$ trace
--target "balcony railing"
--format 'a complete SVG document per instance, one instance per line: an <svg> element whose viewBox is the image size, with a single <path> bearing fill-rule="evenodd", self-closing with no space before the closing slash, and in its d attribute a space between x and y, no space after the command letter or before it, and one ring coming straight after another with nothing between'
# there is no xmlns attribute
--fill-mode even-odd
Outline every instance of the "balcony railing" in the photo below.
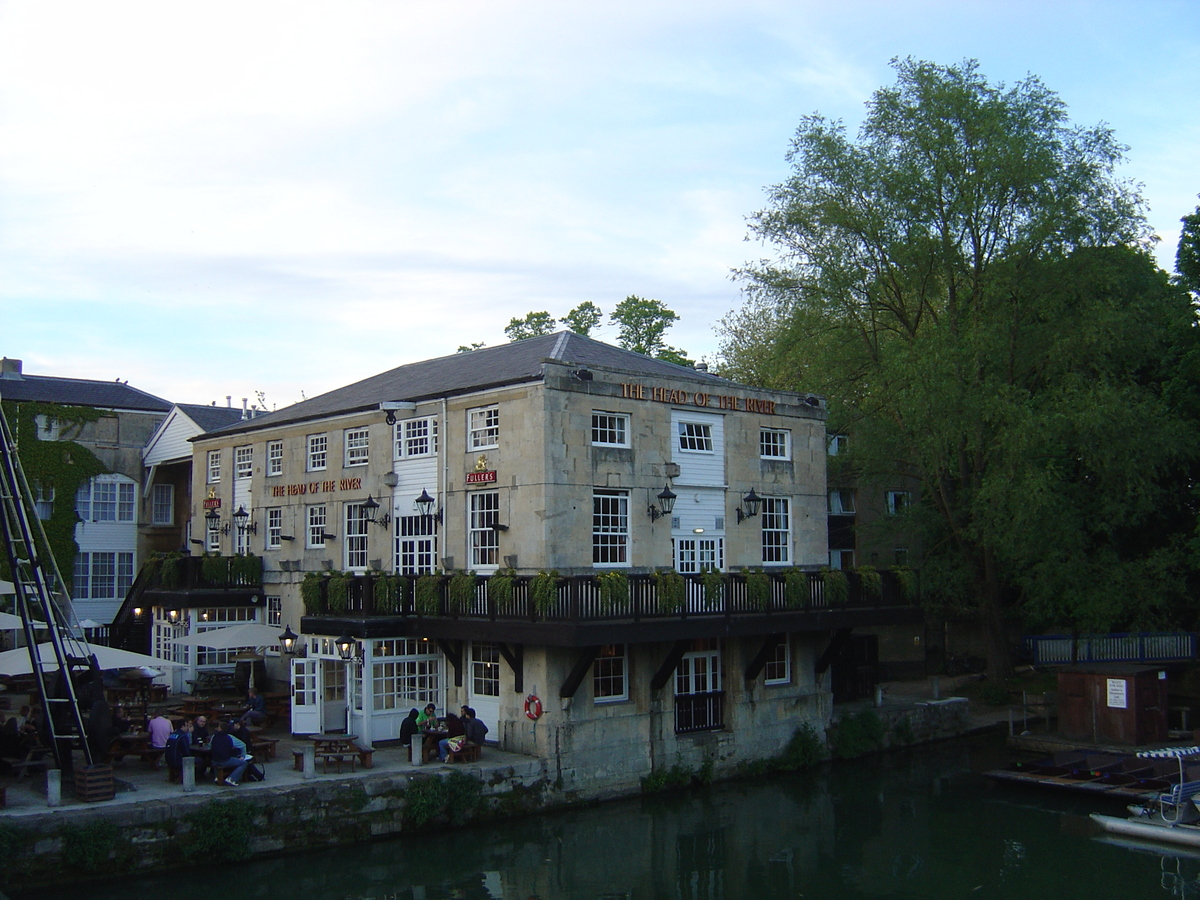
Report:
<svg viewBox="0 0 1200 900"><path fill-rule="evenodd" d="M262 586L262 557L248 556L173 556L155 557L147 561L143 567L140 580L144 577L144 590L174 590L258 588Z"/></svg>
<svg viewBox="0 0 1200 900"><path fill-rule="evenodd" d="M719 578L697 575L682 576L671 586L652 574L629 574L620 589L612 589L611 575L563 577L535 586L533 577L511 577L501 588L497 576L441 575L418 576L310 574L302 588L307 616L428 616L498 620L552 621L633 620L754 615L812 610L871 609L914 606L917 602L912 573L879 572L873 580L853 572L842 573L834 590L826 581L826 573L791 570L765 573L725 573Z"/></svg>
<svg viewBox="0 0 1200 900"><path fill-rule="evenodd" d="M1032 662L1036 664L1058 664L1112 662L1144 663L1193 660L1197 654L1197 634L1192 632L1174 632L1144 633L1121 633L1072 636L1068 635L1032 636L1025 637L1025 645Z"/></svg>
<svg viewBox="0 0 1200 900"><path fill-rule="evenodd" d="M685 733L719 730L724 729L723 710L723 702L724 692L717 691L704 693L679 695L675 696L675 733Z"/></svg>

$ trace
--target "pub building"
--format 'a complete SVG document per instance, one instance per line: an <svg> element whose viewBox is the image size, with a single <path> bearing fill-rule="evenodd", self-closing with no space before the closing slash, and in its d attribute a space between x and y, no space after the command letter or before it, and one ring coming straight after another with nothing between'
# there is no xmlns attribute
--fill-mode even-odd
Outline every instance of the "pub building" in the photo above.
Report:
<svg viewBox="0 0 1200 900"><path fill-rule="evenodd" d="M408 709L434 703L440 712L472 705L501 748L537 757L566 790L586 788L591 795L627 791L658 764L727 767L777 754L803 722L821 732L831 715L828 662L854 628L915 620L920 612L890 595L827 596L819 570L827 562L826 413L820 397L741 386L705 371L644 357L567 331L406 365L280 410L194 437L192 532L211 554L262 556L266 622L299 631L296 652L268 658L270 676L291 683L293 733L348 730L364 745L396 737Z"/></svg>

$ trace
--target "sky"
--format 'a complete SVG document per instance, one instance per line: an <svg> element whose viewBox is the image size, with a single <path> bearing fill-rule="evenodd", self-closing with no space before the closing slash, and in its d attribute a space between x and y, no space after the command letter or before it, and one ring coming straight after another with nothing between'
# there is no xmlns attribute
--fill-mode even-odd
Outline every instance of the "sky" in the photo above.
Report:
<svg viewBox="0 0 1200 900"><path fill-rule="evenodd" d="M786 179L788 143L803 116L818 112L857 129L872 91L895 81L890 59L907 56L947 64L976 59L985 78L1010 85L1032 73L1062 98L1077 125L1107 123L1130 149L1119 175L1142 185L1162 267L1172 271L1180 217L1195 209L1200 188L1200 4L1192 0L1117 2L938 0L687 0L571 4L533 0L143 3L0 0L0 355L23 359L25 373L123 381L174 402L258 402L275 409L405 363L455 352L461 344L503 344L509 319L542 309L559 318L585 300L608 312L628 294L659 299L682 317L665 339L695 358L715 359L719 319L742 304L731 270L769 251L747 237L746 217L765 206L765 188ZM610 325L593 336L616 342Z"/></svg>

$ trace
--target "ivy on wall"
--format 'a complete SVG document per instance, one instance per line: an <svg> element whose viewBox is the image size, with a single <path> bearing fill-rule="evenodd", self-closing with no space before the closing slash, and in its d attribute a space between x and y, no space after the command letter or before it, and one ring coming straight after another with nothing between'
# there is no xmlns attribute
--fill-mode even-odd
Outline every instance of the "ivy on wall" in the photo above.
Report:
<svg viewBox="0 0 1200 900"><path fill-rule="evenodd" d="M73 575L74 561L79 549L75 539L75 526L79 520L75 510L75 498L80 485L108 470L89 449L75 441L86 424L99 420L105 413L96 409L39 402L2 401L3 410L17 447L17 454L32 491L54 489L51 517L41 523L60 572L70 586ZM44 416L57 420L59 435L57 440L38 440L37 416ZM13 580L6 557L0 556L0 573L5 580Z"/></svg>

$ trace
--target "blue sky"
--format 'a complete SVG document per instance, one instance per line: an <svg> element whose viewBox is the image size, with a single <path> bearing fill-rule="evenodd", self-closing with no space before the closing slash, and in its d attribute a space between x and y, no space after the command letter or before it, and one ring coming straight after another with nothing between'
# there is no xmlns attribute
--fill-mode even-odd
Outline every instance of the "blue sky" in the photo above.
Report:
<svg viewBox="0 0 1200 900"><path fill-rule="evenodd" d="M578 4L543 2L108 3L0 2L0 354L24 359L26 373L119 379L178 402L265 396L279 407L399 364L446 353L471 342L502 343L508 319L538 309L559 316L586 299L608 311L629 293L660 299L683 317L667 340L698 358L716 353L715 322L741 302L729 270L764 252L746 239L745 217L763 205L763 188L787 177L784 154L801 116L817 111L856 128L872 90L895 79L888 60L902 55L946 63L974 57L989 80L1010 84L1032 72L1064 99L1075 124L1108 123L1131 149L1121 175L1143 184L1164 267L1171 269L1180 217L1195 208L1200 187L1200 4L1193 2L821 2L760 0Z"/></svg>

